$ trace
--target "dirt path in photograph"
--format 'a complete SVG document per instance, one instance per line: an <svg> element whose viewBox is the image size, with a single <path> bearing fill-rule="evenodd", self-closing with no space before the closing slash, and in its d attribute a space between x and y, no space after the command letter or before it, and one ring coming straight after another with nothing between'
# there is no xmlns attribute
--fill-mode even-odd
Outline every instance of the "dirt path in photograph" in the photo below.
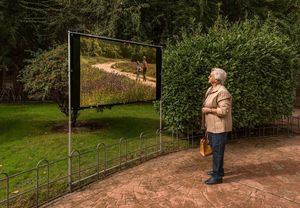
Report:
<svg viewBox="0 0 300 208"><path fill-rule="evenodd" d="M120 75L125 76L130 79L136 81L136 74L127 72L121 72L121 71L114 68L112 68L112 64L113 65L117 63L121 63L119 62L109 62L105 63L92 65L92 67L95 67L108 73L113 73L117 75ZM147 76L146 77L147 80L145 81L142 80L142 74L140 77L140 81L137 81L141 84L149 86L155 88L156 86L155 79L151 77Z"/></svg>

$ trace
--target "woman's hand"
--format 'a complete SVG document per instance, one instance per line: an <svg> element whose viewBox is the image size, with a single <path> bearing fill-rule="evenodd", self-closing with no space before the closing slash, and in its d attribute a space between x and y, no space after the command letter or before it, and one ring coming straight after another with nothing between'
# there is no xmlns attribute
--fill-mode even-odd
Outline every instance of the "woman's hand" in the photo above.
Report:
<svg viewBox="0 0 300 208"><path fill-rule="evenodd" d="M203 107L202 110L203 113L208 114L206 113L211 113L212 111L212 109L211 108Z"/></svg>

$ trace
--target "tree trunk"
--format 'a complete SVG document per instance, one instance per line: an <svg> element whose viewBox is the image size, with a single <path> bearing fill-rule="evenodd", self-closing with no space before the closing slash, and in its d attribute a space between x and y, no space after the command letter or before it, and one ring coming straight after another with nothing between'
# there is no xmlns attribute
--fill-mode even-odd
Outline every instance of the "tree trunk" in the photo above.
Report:
<svg viewBox="0 0 300 208"><path fill-rule="evenodd" d="M74 127L76 126L76 124L78 116L78 110L77 109L75 110L73 109L71 113L71 126Z"/></svg>

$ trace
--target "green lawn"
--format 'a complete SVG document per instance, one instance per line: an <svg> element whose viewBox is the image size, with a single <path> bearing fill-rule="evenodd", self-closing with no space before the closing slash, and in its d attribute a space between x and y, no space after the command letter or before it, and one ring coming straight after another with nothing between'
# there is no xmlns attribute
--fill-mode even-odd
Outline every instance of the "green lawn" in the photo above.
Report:
<svg viewBox="0 0 300 208"><path fill-rule="evenodd" d="M38 161L44 158L51 161L61 158L67 155L68 136L67 132L57 132L53 130L53 126L67 124L67 119L59 110L55 104L39 104L17 105L5 105L1 104L0 109L0 172L5 172L11 174L30 168L35 167ZM94 110L85 110L80 112L79 121L95 121L103 126L100 130L79 129L79 132L73 134L73 147L81 151L87 149L94 147L101 142L108 144L117 143L121 137L129 138L138 136L142 131L150 131L154 132L159 126L159 116L155 111L152 104L116 106L110 110L106 110L98 113Z"/></svg>
<svg viewBox="0 0 300 208"><path fill-rule="evenodd" d="M50 193L49 198L56 197L68 190L67 172L68 132L63 128L58 132L57 127L67 126L67 119L59 110L56 104L40 104L8 105L0 104L0 111L0 207L5 204L6 192L6 182L3 173L8 173L11 177L9 181L9 187L10 203L11 207L29 207L35 204L35 193L37 169L33 169L41 159L47 159L51 164L49 166ZM159 138L154 134L159 127L159 115L154 109L152 104L135 104L133 105L115 106L110 110L106 110L101 113L91 109L87 110L81 111L78 121L81 124L88 122L99 125L101 128L91 130L85 127L80 127L72 135L73 142L72 147L77 150L82 154L80 158L80 166L81 170L87 170L78 175L77 172L79 166L78 157L74 154L72 165L73 169L72 174L72 182L84 177L89 176L97 172L97 155L96 146L100 143L107 145L107 161L106 166L103 148L99 150L99 166L100 170L124 163L128 159L139 158L141 159L151 153L158 150L159 144ZM46 200L46 190L48 170L46 166L38 168L39 178L38 183L43 184L39 189L39 194L40 202ZM173 142L174 145L187 145L186 141L178 141L175 143L167 134L163 138L164 142ZM127 138L127 146L125 142L119 145L120 137ZM147 132L143 140L138 139L141 132ZM29 169L33 170L21 174L13 175ZM129 153L125 159L125 152ZM58 160L61 162L51 163Z"/></svg>

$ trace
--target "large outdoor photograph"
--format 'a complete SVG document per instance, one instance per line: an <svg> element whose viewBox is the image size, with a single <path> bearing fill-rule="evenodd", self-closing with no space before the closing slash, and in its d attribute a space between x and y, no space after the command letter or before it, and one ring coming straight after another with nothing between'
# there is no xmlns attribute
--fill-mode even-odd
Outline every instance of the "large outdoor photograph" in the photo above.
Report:
<svg viewBox="0 0 300 208"><path fill-rule="evenodd" d="M84 107L89 106L94 106L135 102L156 100L156 48L151 47L112 41L87 37L80 37L80 43L81 47L80 52L80 106Z"/></svg>

